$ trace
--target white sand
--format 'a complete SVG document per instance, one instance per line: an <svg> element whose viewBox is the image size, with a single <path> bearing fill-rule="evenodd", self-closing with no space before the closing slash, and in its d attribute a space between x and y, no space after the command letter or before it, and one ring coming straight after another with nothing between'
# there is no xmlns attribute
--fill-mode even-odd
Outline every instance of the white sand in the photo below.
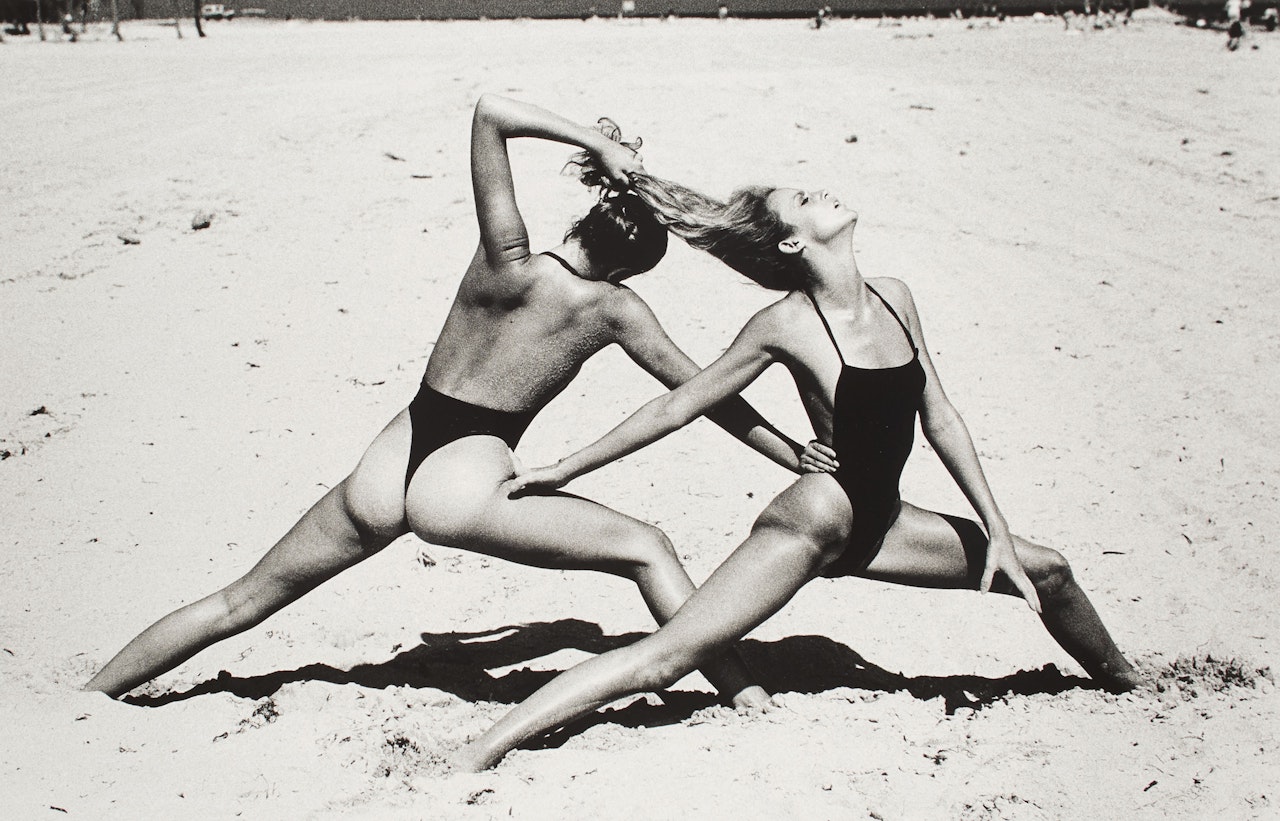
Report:
<svg viewBox="0 0 1280 821"><path fill-rule="evenodd" d="M842 22L815 33L799 22L217 24L205 41L139 22L118 46L101 27L77 46L9 38L0 48L0 452L0 728L0 792L6 818L534 817L995 819L1275 817L1279 706L1270 680L1252 672L1276 664L1280 468L1269 436L1280 424L1277 248L1280 207L1280 38L1255 34L1260 49L1227 54L1223 35L1186 29L1151 13L1127 29L1085 34L1023 19L993 29L952 22ZM475 237L465 157L470 106L490 89L538 102L585 121L606 114L645 138L649 169L717 193L751 181L830 187L859 209L862 269L912 283L942 379L973 431L998 498L1016 532L1063 550L1124 649L1167 682L1180 655L1200 660L1177 691L1118 698L1094 690L1018 601L963 592L931 593L847 580L814 582L745 647L786 708L754 719L716 709L700 676L609 716L556 748L518 751L489 775L447 775L441 758L546 679L519 669L557 670L652 626L633 588L610 577L530 570L406 539L253 630L162 676L132 705L75 689L152 619L237 577L359 456L365 443L411 397ZM718 563L789 476L702 422L572 488L667 529L699 580ZM658 270L634 283L682 346L708 362L769 296L709 260L677 247ZM659 389L618 353L606 352L534 424L519 454L536 464L591 440ZM515 150L519 189L536 246L547 247L588 198L557 171L566 151L525 143ZM964 501L923 443L903 479L906 499L963 513ZM770 372L748 396L797 439L810 434L787 377ZM1223 686L1231 667L1206 660L1238 659L1253 686ZM198 211L214 215L207 231L189 227Z"/></svg>

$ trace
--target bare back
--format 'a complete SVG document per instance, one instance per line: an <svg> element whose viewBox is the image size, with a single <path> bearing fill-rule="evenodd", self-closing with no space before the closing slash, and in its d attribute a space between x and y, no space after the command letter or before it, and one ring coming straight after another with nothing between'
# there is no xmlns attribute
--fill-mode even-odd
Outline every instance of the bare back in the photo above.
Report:
<svg viewBox="0 0 1280 821"><path fill-rule="evenodd" d="M590 281L574 276L549 257L536 254L493 270L482 249L478 249L464 276L428 364L425 379L432 388L462 401L509 412L541 408L567 386L587 359L616 340L612 310L624 289L608 283Z"/></svg>

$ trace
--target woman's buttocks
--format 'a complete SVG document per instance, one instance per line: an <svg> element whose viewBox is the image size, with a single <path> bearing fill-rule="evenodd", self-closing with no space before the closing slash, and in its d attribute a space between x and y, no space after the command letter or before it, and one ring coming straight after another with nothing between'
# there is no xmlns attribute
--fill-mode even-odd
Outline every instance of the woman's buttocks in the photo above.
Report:
<svg viewBox="0 0 1280 821"><path fill-rule="evenodd" d="M506 498L501 489L502 483L515 476L512 452L505 442L495 436L481 435L458 439L438 449L426 458L415 473L406 493L405 509L409 527L422 539L439 544L450 545L459 541L475 521L494 505L502 502Z"/></svg>

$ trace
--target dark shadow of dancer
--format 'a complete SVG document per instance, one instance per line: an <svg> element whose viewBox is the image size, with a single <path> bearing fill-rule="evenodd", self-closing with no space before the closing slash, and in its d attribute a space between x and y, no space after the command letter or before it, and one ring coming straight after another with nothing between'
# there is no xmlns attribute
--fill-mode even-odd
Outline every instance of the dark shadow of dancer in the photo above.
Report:
<svg viewBox="0 0 1280 821"><path fill-rule="evenodd" d="M125 697L124 701L139 706L156 707L211 693L224 693L255 700L271 696L287 683L311 681L358 685L378 689L394 686L441 689L468 701L521 702L561 672L520 668L495 677L488 670L514 666L569 648L597 654L636 642L644 633L605 636L599 625L575 619L505 626L486 631L422 634L422 643L378 664L360 664L345 671L321 663L252 677L237 677L223 671L217 677L180 692ZM995 679L972 675L907 677L872 664L851 648L825 637L805 635L768 642L748 639L740 645L743 654L765 689L773 693L816 694L843 687L887 694L904 690L920 700L944 697L948 715L960 708L979 710L1010 695L1055 694L1078 687L1095 688L1092 680L1063 675L1053 664ZM707 692L667 691L658 694L659 705L642 698L620 709L598 712L569 728L573 734L601 722L635 728L674 724L689 718L694 712L721 703L716 695ZM563 731L544 739L540 746L557 746L569 735Z"/></svg>
<svg viewBox="0 0 1280 821"><path fill-rule="evenodd" d="M977 711L1013 695L1058 694L1075 688L1102 689L1089 678L1064 675L1053 663L1036 670L1018 672L995 679L974 675L929 676L910 677L889 671L869 662L849 647L822 636L804 635L768 642L747 639L739 644L749 666L765 689L772 694L792 693L817 694L844 687L879 694L906 691L923 702L942 696L947 716L964 707ZM608 723L630 728L662 726L682 722L699 710L721 703L713 693L669 691L657 694L662 703L655 705L641 698L622 708L601 710L540 739L532 740L521 749L543 749L559 747L571 738L596 725Z"/></svg>
<svg viewBox="0 0 1280 821"><path fill-rule="evenodd" d="M159 706L210 693L225 693L256 700L274 694L283 684L313 681L357 685L377 689L395 686L440 689L469 701L494 701L513 704L523 700L562 671L519 669L495 676L486 671L531 661L563 649L578 649L595 655L636 642L646 634L638 632L606 637L599 625L576 619L554 621L504 626L480 632L452 632L437 634L421 633L422 644L403 651L385 662L357 665L346 671L322 663L253 677L238 677L222 671L217 678L197 684L189 690L155 695L126 696L123 700L139 706Z"/></svg>

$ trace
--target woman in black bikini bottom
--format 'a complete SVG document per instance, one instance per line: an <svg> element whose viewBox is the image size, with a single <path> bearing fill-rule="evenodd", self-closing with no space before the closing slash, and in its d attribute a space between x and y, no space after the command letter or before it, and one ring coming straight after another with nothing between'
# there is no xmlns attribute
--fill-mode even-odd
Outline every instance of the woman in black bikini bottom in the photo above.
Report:
<svg viewBox="0 0 1280 821"><path fill-rule="evenodd" d="M643 168L633 148L620 143L612 123L600 130L584 128L540 108L487 95L475 107L471 142L472 176L480 238L431 355L417 397L372 441L352 473L331 489L248 573L214 594L175 610L138 635L84 686L116 697L174 667L209 645L250 628L320 584L412 531L425 540L540 567L596 570L633 579L657 620L668 619L695 589L661 530L584 499L561 493L512 501L499 486L515 474L511 449L538 411L565 388L585 359L616 343L640 366L670 388L689 379L699 368L671 342L646 304L620 282L657 264L666 251L667 233L637 196L615 190ZM553 254L531 254L525 225L516 204L507 144L514 137L534 137L577 146L586 152L574 158L583 182L602 191L596 206L573 226ZM726 404L715 419L732 433L789 469L801 471L801 448L772 429L740 399ZM707 676L737 704L759 703L768 698L730 654L707 665ZM803 463L816 470L820 460Z"/></svg>
<svg viewBox="0 0 1280 821"><path fill-rule="evenodd" d="M500 438L513 452L540 409L541 405L522 411L502 411L465 402L439 392L428 384L424 376L417 394L408 407L411 423L411 437L409 455L404 484L406 492L418 468L427 457L446 445L464 437L484 435ZM584 278L580 272L554 252L546 251L541 254L550 258L575 277Z"/></svg>
<svg viewBox="0 0 1280 821"><path fill-rule="evenodd" d="M1120 692L1142 682L1115 644L1061 554L1011 535L987 484L965 424L943 392L926 347L914 302L906 284L893 279L864 280L855 261L852 238L858 216L825 191L744 190L724 206L668 183L637 176L632 183L678 234L764 285L791 293L754 315L722 357L679 388L652 401L599 440L554 465L525 473L506 485L514 495L532 488L553 488L635 450L692 421L723 398L741 391L775 361L791 370L819 440L833 443L839 465L834 475L804 475L772 501L756 521L750 534L662 629L632 645L603 654L566 671L506 715L459 754L457 765L468 770L489 767L522 741L560 726L627 694L664 689L771 616L815 575L853 575L923 587L981 589L1022 596L1055 638L1100 684ZM986 536L976 523L923 510L898 499L898 480L911 447L917 413L925 436L983 521Z"/></svg>

